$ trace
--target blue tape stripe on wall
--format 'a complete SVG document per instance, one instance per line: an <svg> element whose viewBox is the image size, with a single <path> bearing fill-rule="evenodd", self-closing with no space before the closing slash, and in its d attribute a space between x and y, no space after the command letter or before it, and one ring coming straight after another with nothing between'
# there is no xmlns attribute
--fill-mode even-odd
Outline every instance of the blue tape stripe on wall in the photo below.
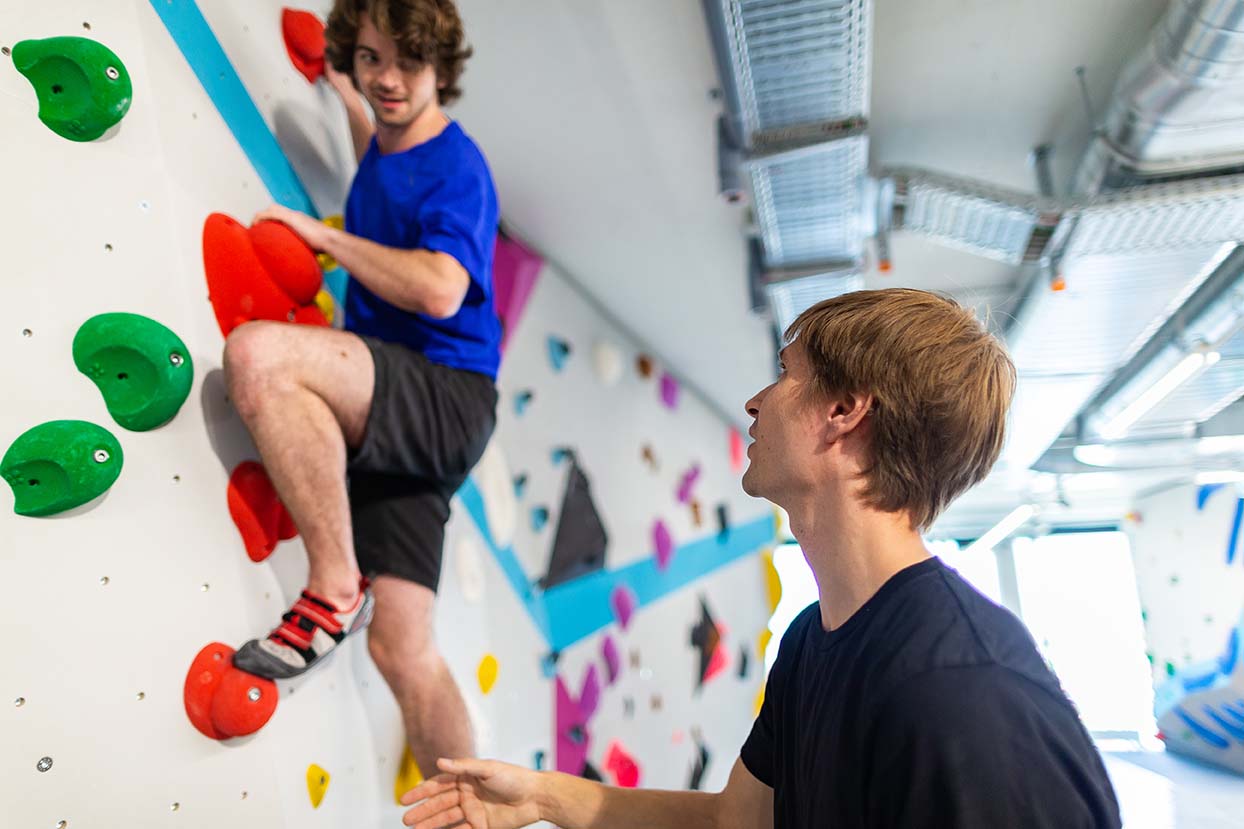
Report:
<svg viewBox="0 0 1244 829"><path fill-rule="evenodd" d="M193 0L151 0L151 4L180 50L275 201L286 206L318 217L316 210L301 182L245 88L214 34Z"/></svg>
<svg viewBox="0 0 1244 829"><path fill-rule="evenodd" d="M721 539L715 534L677 548L666 571L659 571L652 557L615 570L601 570L539 593L532 588L533 580L527 576L511 547L498 548L490 532L481 494L473 480L469 479L457 493L516 593L523 602L553 650L561 650L612 624L614 619L609 600L612 590L619 585L626 585L636 594L637 608L647 605L772 542L776 534L775 518L771 515L732 528Z"/></svg>
<svg viewBox="0 0 1244 829"><path fill-rule="evenodd" d="M554 649L565 648L614 622L608 596L617 584L626 584L636 593L639 608L773 541L777 529L771 516L732 529L720 542L716 535L678 548L668 569L660 573L651 559L614 571L602 571L537 594L511 547L498 548L489 531L481 494L470 478L457 494L473 519L518 598L527 609L539 631ZM275 201L314 216L318 214L302 184L198 8L193 0L150 0L153 7ZM344 272L326 274L327 285L339 300L344 293Z"/></svg>
<svg viewBox="0 0 1244 829"><path fill-rule="evenodd" d="M635 592L638 607L646 606L733 561L773 542L776 534L775 521L772 514L748 523L733 527L720 540L716 534L689 543L677 549L665 571L659 570L652 556L617 570L600 571L554 587L545 592L544 597L551 623L551 647L560 650L613 623L614 619L609 599L614 587L625 584Z"/></svg>

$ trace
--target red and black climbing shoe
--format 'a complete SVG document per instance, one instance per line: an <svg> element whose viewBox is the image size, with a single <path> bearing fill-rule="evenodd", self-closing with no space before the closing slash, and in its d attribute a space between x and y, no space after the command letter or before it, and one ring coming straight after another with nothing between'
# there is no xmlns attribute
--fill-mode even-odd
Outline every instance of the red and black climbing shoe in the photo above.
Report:
<svg viewBox="0 0 1244 829"><path fill-rule="evenodd" d="M373 598L366 580L362 580L358 598L352 608L339 609L323 598L304 590L299 600L282 617L283 623L262 640L250 640L233 655L233 665L244 671L270 679L290 678L303 674L319 663L348 636L366 627L372 616Z"/></svg>

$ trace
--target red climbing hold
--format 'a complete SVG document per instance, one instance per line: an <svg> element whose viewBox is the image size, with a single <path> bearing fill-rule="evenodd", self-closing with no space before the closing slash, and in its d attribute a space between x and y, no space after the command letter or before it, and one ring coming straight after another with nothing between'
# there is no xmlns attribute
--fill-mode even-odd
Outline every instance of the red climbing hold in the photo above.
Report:
<svg viewBox="0 0 1244 829"><path fill-rule="evenodd" d="M283 223L272 221L261 221L250 228L249 233L256 255L267 272L279 288L299 305L316 307L312 304L322 284L322 272L314 253L302 240Z"/></svg>
<svg viewBox="0 0 1244 829"><path fill-rule="evenodd" d="M219 732L231 737L247 736L257 731L265 725L275 711L279 695L275 682L246 672L231 666L222 678L211 703L211 713L212 723Z"/></svg>
<svg viewBox="0 0 1244 829"><path fill-rule="evenodd" d="M253 562L262 562L272 553L279 541L294 538L297 534L297 530L289 514L279 498L262 464L254 461L243 461L233 471L229 480L227 498L230 515L238 529L249 557Z"/></svg>
<svg viewBox="0 0 1244 829"><path fill-rule="evenodd" d="M324 25L316 15L308 11L286 8L282 9L282 29L286 50L293 65L310 83L314 83L324 72L325 52L325 43Z"/></svg>
<svg viewBox="0 0 1244 829"><path fill-rule="evenodd" d="M634 759L619 742L615 740L608 747L604 762L604 768L613 775L616 785L625 788L637 788L640 778L640 769L638 763Z"/></svg>
<svg viewBox="0 0 1244 829"><path fill-rule="evenodd" d="M220 686L223 676L230 670L237 670L232 667L233 647L217 642L213 642L202 648L193 661L187 674L184 686L184 705L188 718L199 732L212 739L225 739L227 735L219 731L212 722L211 714L212 700Z"/></svg>
<svg viewBox="0 0 1244 829"><path fill-rule="evenodd" d="M230 217L219 213L208 215L203 228L203 257L210 298L221 332L226 336L237 326L250 320L268 320L325 326L329 323L313 301L322 280L313 252L292 230L278 222L261 222L248 229Z"/></svg>
<svg viewBox="0 0 1244 829"><path fill-rule="evenodd" d="M220 740L252 734L268 722L276 708L279 696L275 682L236 669L232 663L234 648L214 641L201 649L191 664L184 684L184 703L187 716L198 731L211 739Z"/></svg>

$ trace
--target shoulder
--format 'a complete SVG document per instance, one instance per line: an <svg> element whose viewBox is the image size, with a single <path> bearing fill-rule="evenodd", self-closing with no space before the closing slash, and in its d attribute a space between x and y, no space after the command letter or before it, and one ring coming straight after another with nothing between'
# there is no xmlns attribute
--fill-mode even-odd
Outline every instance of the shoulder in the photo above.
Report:
<svg viewBox="0 0 1244 829"><path fill-rule="evenodd" d="M460 169L464 173L490 177L489 165L482 150L476 142L457 121L453 121L445 128L445 152L454 156Z"/></svg>
<svg viewBox="0 0 1244 829"><path fill-rule="evenodd" d="M985 724L1001 725L1022 720L1032 722L1034 718L1049 723L1059 723L1078 727L1078 715L1052 675L1044 682L995 663L983 664L935 668L910 676L896 686L882 702L877 716L899 729L913 727L939 734L963 734L970 723L974 730Z"/></svg>
<svg viewBox="0 0 1244 829"><path fill-rule="evenodd" d="M874 634L877 640L872 643L890 669L887 673L895 686L914 675L935 670L997 665L1040 682L1052 677L1023 624L1009 611L996 605L969 585L952 569L940 565L913 582L891 602Z"/></svg>

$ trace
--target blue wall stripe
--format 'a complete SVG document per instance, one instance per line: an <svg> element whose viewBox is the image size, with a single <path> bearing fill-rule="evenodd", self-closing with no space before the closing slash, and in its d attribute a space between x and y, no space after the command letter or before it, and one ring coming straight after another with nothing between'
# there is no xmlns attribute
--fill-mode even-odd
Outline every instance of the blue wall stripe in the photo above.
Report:
<svg viewBox="0 0 1244 829"><path fill-rule="evenodd" d="M554 587L545 592L544 597L551 623L551 647L560 650L615 622L609 599L616 585L626 585L635 593L638 607L643 607L774 541L776 530L774 516L768 516L731 528L721 540L714 534L679 547L664 571L658 569L653 555L619 569L600 571ZM761 577L757 569L757 584Z"/></svg>
<svg viewBox="0 0 1244 829"><path fill-rule="evenodd" d="M774 541L777 528L772 514L733 528L720 541L716 534L691 542L677 549L665 571L659 571L652 556L616 570L602 570L540 592L532 588L535 581L525 573L512 547L499 548L491 535L481 493L470 478L457 493L511 585L553 650L562 650L615 622L609 599L616 585L626 585L635 593L639 609Z"/></svg>
<svg viewBox="0 0 1244 829"><path fill-rule="evenodd" d="M679 547L666 571L660 572L651 558L614 571L601 571L541 593L536 591L511 547L499 548L490 532L481 494L471 478L457 492L515 593L526 608L538 630L554 650L561 650L614 622L609 597L615 585L627 584L636 594L640 608L775 540L776 526L772 516L731 529L720 541L716 535ZM275 201L314 216L319 216L307 193L194 0L150 0L153 7ZM326 275L326 286L341 301L344 294L345 273L339 269Z"/></svg>
<svg viewBox="0 0 1244 829"><path fill-rule="evenodd" d="M207 22L193 0L151 0L151 4L180 50L275 201L286 206L318 217L318 213L298 177L244 86Z"/></svg>

